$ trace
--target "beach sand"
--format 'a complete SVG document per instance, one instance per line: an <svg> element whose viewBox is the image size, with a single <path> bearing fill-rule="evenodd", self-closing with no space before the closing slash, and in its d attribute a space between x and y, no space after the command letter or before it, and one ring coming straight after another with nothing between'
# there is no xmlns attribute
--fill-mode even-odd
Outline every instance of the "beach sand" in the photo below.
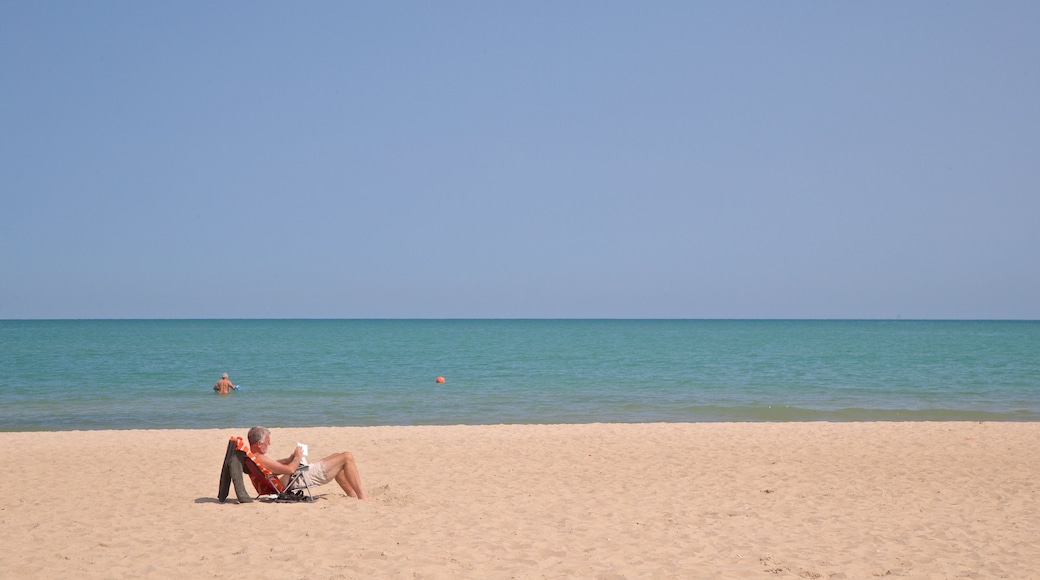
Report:
<svg viewBox="0 0 1040 580"><path fill-rule="evenodd" d="M677 578L1035 578L1040 576L1040 423L799 423L630 424L317 428L272 428L272 455L286 456L297 441L308 444L312 460L335 451L353 451L372 502L348 499L334 483L322 487L314 504L217 503L219 474L229 435L245 436L246 429L0 433L0 451L13 476L0 504L0 575L4 578L355 578Z"/></svg>

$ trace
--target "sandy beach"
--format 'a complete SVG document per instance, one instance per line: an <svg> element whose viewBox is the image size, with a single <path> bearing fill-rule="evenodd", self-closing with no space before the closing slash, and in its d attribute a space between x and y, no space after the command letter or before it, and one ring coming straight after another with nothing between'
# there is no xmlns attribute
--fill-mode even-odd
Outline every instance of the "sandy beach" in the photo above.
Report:
<svg viewBox="0 0 1040 580"><path fill-rule="evenodd" d="M371 502L348 499L334 483L320 488L313 504L221 503L216 500L221 465L229 435L244 436L247 427L209 430L0 432L4 463L30 466L0 500L0 575L4 578L243 578L260 576L284 578L602 578L665 577L714 578L1036 578L1040 571L1040 518L1038 514L1040 423L785 423L629 424L314 428L272 428L272 455L286 456L297 441L308 444L312 460L342 449L354 452Z"/></svg>

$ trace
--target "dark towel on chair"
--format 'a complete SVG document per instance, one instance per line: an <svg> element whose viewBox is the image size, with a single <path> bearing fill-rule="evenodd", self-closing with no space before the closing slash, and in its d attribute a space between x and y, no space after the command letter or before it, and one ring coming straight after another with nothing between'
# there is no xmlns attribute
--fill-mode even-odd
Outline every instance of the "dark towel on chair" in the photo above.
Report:
<svg viewBox="0 0 1040 580"><path fill-rule="evenodd" d="M244 486L243 475L243 468L244 454L236 448L236 444L234 440L229 441L222 469L218 496L219 502L224 502L228 496L231 484L233 482L237 498L240 503L246 503L254 501Z"/></svg>

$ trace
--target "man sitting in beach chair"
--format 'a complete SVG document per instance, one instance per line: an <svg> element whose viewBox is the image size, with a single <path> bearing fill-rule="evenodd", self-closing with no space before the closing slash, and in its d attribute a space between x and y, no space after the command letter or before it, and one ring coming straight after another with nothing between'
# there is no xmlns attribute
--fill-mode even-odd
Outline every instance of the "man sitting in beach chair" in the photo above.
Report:
<svg viewBox="0 0 1040 580"><path fill-rule="evenodd" d="M260 426L255 426L248 431L249 446L257 465L280 477L282 485L288 485L290 490L295 486L299 488L320 486L334 479L348 496L363 500L368 499L362 486L353 455L349 452L335 453L308 465L306 470L301 472L299 485L289 479L298 470L303 456L303 449L298 445L290 457L278 461L266 455L270 442L270 430Z"/></svg>
<svg viewBox="0 0 1040 580"><path fill-rule="evenodd" d="M218 498L221 503L225 501L233 483L239 503L247 503L254 500L244 486L243 474L248 475L259 498L277 501L314 501L310 488L303 479L303 474L309 467L303 464L284 482L271 472L262 466L241 437L230 437L221 474Z"/></svg>

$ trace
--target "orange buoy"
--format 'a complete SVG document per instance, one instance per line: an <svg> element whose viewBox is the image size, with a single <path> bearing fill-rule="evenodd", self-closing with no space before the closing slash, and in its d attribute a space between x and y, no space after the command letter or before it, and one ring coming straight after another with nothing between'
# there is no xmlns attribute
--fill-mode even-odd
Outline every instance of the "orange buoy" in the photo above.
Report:
<svg viewBox="0 0 1040 580"><path fill-rule="evenodd" d="M443 376L439 376L435 378L436 383L445 383L445 379Z"/></svg>

